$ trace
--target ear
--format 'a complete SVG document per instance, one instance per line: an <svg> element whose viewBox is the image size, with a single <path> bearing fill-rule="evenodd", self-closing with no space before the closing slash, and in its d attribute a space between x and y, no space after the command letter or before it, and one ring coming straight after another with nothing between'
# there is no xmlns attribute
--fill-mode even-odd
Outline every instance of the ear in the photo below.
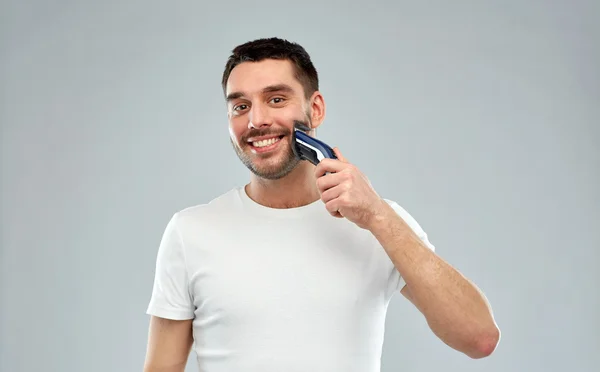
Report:
<svg viewBox="0 0 600 372"><path fill-rule="evenodd" d="M310 105L311 119L312 125L312 129L315 129L321 125L325 118L326 111L326 107L323 95L319 91L315 91L312 95L309 101Z"/></svg>

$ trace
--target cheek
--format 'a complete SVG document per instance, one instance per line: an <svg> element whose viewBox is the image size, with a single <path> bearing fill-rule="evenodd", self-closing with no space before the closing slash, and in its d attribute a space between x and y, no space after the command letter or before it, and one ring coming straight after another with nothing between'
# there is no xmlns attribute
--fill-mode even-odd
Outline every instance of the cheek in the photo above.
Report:
<svg viewBox="0 0 600 372"><path fill-rule="evenodd" d="M232 139L236 140L234 141L239 141L239 140L243 134L247 131L247 122L245 122L239 118L232 118L229 122L229 133Z"/></svg>
<svg viewBox="0 0 600 372"><path fill-rule="evenodd" d="M299 114L303 111L298 107L294 105L294 106L287 107L283 109L278 111L276 115L280 120L287 122L297 119Z"/></svg>
<svg viewBox="0 0 600 372"><path fill-rule="evenodd" d="M304 113L296 107L291 107L276 111L278 112L272 116L273 123L281 127L284 127L290 130L293 128L293 122L296 120L304 120Z"/></svg>

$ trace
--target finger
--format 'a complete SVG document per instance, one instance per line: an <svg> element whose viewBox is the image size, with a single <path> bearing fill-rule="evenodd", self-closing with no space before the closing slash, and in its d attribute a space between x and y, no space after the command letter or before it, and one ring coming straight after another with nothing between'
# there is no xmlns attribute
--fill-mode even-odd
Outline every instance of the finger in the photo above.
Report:
<svg viewBox="0 0 600 372"><path fill-rule="evenodd" d="M336 159L331 159L327 158L320 161L319 163L315 168L315 176L318 178L324 175L329 172L330 173L337 173L343 170L348 167L348 164L343 162Z"/></svg>
<svg viewBox="0 0 600 372"><path fill-rule="evenodd" d="M335 147L333 150L336 156L341 162L348 163L348 161L342 154L338 147Z"/></svg>
<svg viewBox="0 0 600 372"><path fill-rule="evenodd" d="M345 184L339 184L322 192L321 196L321 200L325 203L327 203L332 200L337 198L343 194L346 190L347 192L347 187L345 187Z"/></svg>
<svg viewBox="0 0 600 372"><path fill-rule="evenodd" d="M327 210L332 216L340 218L344 218L342 214L339 210L339 200L340 199L336 198L326 203L325 206Z"/></svg>
<svg viewBox="0 0 600 372"><path fill-rule="evenodd" d="M317 187L322 194L325 191L342 183L348 177L343 173L330 173L319 177L316 181Z"/></svg>

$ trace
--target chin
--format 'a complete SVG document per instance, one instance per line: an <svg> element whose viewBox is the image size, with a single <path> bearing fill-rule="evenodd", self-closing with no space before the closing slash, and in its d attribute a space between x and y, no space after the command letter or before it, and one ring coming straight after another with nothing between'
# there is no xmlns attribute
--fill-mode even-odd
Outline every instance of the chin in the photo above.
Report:
<svg viewBox="0 0 600 372"><path fill-rule="evenodd" d="M256 158L256 156L250 156L245 163L248 168L252 171L252 173L261 178L271 180L275 180L280 179L286 176L294 170L300 161L292 154L283 154L274 158L264 159Z"/></svg>
<svg viewBox="0 0 600 372"><path fill-rule="evenodd" d="M236 153L243 164L256 176L264 179L273 180L281 179L289 174L296 168L300 161L294 154L291 148L285 144L285 140L280 140L278 146L273 146L267 151L261 151L249 145L237 146L233 146Z"/></svg>
<svg viewBox="0 0 600 372"><path fill-rule="evenodd" d="M260 166L254 165L248 168L252 171L252 173L261 178L271 180L277 180L283 178L289 174L294 170L297 165L297 162L292 162L290 163L280 164L272 166Z"/></svg>

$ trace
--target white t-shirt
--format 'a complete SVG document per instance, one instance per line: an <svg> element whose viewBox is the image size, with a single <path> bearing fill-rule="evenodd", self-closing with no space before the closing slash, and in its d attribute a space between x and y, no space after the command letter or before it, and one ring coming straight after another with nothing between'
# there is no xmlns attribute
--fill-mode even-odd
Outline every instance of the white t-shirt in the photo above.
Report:
<svg viewBox="0 0 600 372"><path fill-rule="evenodd" d="M288 209L275 209L262 206L249 198L243 187L237 187L206 204L190 207L175 213L167 226L158 250L154 286L147 313L169 319L193 319L194 348L201 372L321 372L379 372L387 307L392 295L401 289L404 282L385 251L371 233L344 219L332 217L320 200L303 207ZM412 228L431 250L435 249L417 222L395 202L386 200Z"/></svg>

